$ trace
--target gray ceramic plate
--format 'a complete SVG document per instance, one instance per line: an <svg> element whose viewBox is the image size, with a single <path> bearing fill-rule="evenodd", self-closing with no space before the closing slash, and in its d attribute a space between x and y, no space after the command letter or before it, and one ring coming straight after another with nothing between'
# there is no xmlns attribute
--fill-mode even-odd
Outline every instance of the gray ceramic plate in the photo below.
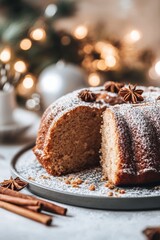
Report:
<svg viewBox="0 0 160 240"><path fill-rule="evenodd" d="M37 161L32 151L33 144L23 149L15 155L11 163L11 169L13 177L19 177L29 183L28 189L35 194L48 199L67 204L72 205L83 207L100 209L117 210L131 210L156 209L160 208L160 190L159 186L125 188L125 194L117 194L116 190L111 190L105 187L103 182L101 180L101 172L100 168L96 168L88 170L83 171L78 173L62 177L54 177L48 174ZM72 185L66 184L66 178L68 179L69 176L73 179L81 178L84 182L77 188L73 188ZM94 184L96 188L95 191L89 191L89 185ZM114 192L112 197L108 197L108 192L112 192L110 191Z"/></svg>

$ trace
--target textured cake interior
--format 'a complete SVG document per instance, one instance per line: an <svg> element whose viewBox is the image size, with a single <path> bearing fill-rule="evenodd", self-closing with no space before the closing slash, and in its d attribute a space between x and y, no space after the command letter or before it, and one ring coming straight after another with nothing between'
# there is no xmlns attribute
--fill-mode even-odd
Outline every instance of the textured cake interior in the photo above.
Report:
<svg viewBox="0 0 160 240"><path fill-rule="evenodd" d="M118 166L119 158L118 139L118 134L116 130L117 128L115 120L114 122L114 117L112 113L106 110L106 112L104 113L102 129L101 131L102 133L102 147L101 149L102 153L102 157L101 161L102 169L104 176L108 178L111 182L115 182L116 180L116 175Z"/></svg>
<svg viewBox="0 0 160 240"><path fill-rule="evenodd" d="M101 139L100 128L102 119L101 115L103 110L93 108L83 107L79 107L65 114L61 120L57 122L56 127L50 135L50 139L52 139L48 147L50 150L51 155L50 159L52 164L51 169L52 174L58 175L75 172L84 169L94 166L99 165L99 152L101 145Z"/></svg>

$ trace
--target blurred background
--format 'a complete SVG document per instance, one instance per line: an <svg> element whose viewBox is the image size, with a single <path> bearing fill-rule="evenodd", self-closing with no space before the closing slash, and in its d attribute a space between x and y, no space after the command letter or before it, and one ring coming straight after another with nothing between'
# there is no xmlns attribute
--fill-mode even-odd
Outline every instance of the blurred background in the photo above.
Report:
<svg viewBox="0 0 160 240"><path fill-rule="evenodd" d="M1 64L0 75L0 91L6 91L12 84L14 87L18 103L29 110L36 111L42 113L47 106L53 101L66 93L82 87L91 86L98 86L109 80L114 81L136 83L140 85L149 85L160 86L160 33L159 29L160 13L160 0L140 0L83 0L79 1L67 0L59 0L55 1L49 0L0 0L0 60Z"/></svg>

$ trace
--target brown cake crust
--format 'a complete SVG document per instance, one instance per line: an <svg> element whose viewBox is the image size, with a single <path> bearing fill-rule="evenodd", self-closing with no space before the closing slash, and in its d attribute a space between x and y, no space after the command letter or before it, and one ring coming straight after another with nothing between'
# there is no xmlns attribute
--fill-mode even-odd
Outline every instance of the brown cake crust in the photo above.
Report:
<svg viewBox="0 0 160 240"><path fill-rule="evenodd" d="M96 88L88 88L97 95L97 100L94 102L87 102L83 101L79 98L79 94L82 90L75 91L57 100L47 109L43 115L39 129L35 147L34 147L33 151L38 160L47 171L49 173L53 175L60 175L78 171L98 164L99 160L99 153L101 141L100 128L102 120L102 113L107 108L114 105L124 103L121 97L114 93L106 92L103 86ZM144 102L154 102L158 97L160 92L159 88L149 87L151 88L139 87L144 90L143 96L144 98ZM76 156L76 147L80 152L80 147L83 151L79 153L80 159ZM85 136L79 140L81 130ZM118 178L122 179L121 173L119 172ZM71 133L67 135L67 128L68 128ZM68 145L68 152L64 150ZM77 133L74 133L73 129L76 129ZM132 183L135 179L132 175ZM89 126L87 129L87 123ZM57 152L59 147L59 153ZM69 123L72 122L72 125Z"/></svg>

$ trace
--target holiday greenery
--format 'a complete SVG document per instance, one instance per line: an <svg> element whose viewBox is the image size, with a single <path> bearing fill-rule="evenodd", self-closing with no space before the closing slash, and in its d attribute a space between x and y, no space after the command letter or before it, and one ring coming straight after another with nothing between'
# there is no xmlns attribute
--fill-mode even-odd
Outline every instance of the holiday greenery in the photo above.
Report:
<svg viewBox="0 0 160 240"><path fill-rule="evenodd" d="M30 74L31 77L36 80L43 69L47 66L60 60L62 60L76 64L82 67L88 75L88 80L85 85L96 86L102 84L107 80L118 81L120 82L143 83L147 80L147 73L155 58L154 54L151 50L147 49L140 51L135 49L133 45L122 40L112 39L107 34L100 31L103 27L99 26L91 32L89 30L85 25L77 26L74 32L56 31L54 25L57 19L69 16L76 14L76 5L74 1L60 0L55 1L46 6L43 10L37 7L34 3L31 6L27 1L17 0L0 0L0 51L1 53L0 58L3 63L10 62L10 65L15 69L13 70L21 73L21 78L17 85L21 83L26 75Z"/></svg>

